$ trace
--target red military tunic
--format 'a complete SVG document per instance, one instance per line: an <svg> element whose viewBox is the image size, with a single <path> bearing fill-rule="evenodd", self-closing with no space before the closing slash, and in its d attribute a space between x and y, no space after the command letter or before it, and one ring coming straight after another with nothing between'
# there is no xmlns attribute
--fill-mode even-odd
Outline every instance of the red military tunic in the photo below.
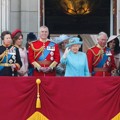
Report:
<svg viewBox="0 0 120 120"><path fill-rule="evenodd" d="M111 76L111 71L115 69L116 69L115 63L114 61L114 57L111 51L109 50L111 49L107 50L109 49L105 47L103 50L99 45L97 45L93 47L89 49L88 48L87 54L88 62L89 70L92 76ZM103 65L98 67L98 65L103 58L103 56L105 53L107 57L106 59L103 63Z"/></svg>
<svg viewBox="0 0 120 120"><path fill-rule="evenodd" d="M28 57L29 61L31 64L36 61L41 67L51 67L55 68L57 64L58 64L60 60L60 56L59 49L58 45L53 42L49 40L48 40L45 42L43 42L39 40L33 42L32 43L28 49ZM33 75L36 76L55 76L56 74L55 69L52 69L54 70L47 73L45 73L41 71L39 73L35 68ZM45 53L44 55L44 50L48 50L46 51L48 52L46 57L45 58L46 59L41 60L40 57L42 56L44 57ZM52 43L52 48L51 46Z"/></svg>

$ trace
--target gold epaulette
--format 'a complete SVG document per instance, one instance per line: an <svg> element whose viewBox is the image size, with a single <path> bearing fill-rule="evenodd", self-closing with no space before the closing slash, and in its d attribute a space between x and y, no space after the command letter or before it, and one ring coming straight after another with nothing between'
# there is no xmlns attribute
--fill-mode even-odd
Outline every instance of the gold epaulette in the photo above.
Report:
<svg viewBox="0 0 120 120"><path fill-rule="evenodd" d="M96 58L97 56L97 58L93 63L93 65L95 65L99 59L102 54L103 54L103 50L101 48L97 54L94 52L92 48L94 47L90 48L91 52L93 53Z"/></svg>
<svg viewBox="0 0 120 120"><path fill-rule="evenodd" d="M94 52L92 48L88 49L92 51L91 52L95 55L93 56L98 56L103 54L103 50L101 48L97 54Z"/></svg>
<svg viewBox="0 0 120 120"><path fill-rule="evenodd" d="M8 55L8 50L5 50L0 56L0 60L1 58L0 63L3 61L4 57Z"/></svg>
<svg viewBox="0 0 120 120"><path fill-rule="evenodd" d="M43 46L38 49L37 50L31 42L31 47L34 52L34 58L36 59L41 52L43 52L44 48L44 46ZM36 55L35 52L38 52Z"/></svg>
<svg viewBox="0 0 120 120"><path fill-rule="evenodd" d="M5 50L0 56L0 59L4 57L6 54Z"/></svg>
<svg viewBox="0 0 120 120"><path fill-rule="evenodd" d="M43 50L44 47L43 46L38 49L35 48L33 44L34 43L31 43L31 47L34 52L37 52Z"/></svg>

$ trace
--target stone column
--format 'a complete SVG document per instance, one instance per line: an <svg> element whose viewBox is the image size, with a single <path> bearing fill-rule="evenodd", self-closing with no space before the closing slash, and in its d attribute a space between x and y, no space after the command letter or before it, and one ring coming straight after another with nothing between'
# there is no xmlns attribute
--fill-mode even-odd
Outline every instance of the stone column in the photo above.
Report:
<svg viewBox="0 0 120 120"><path fill-rule="evenodd" d="M0 0L0 35L1 33L1 32L5 30L9 30L9 23L10 25L9 18L9 0ZM1 43L1 38L0 40L0 45Z"/></svg>
<svg viewBox="0 0 120 120"><path fill-rule="evenodd" d="M10 5L10 28L11 32L15 30L16 29L21 29L21 0L11 0Z"/></svg>
<svg viewBox="0 0 120 120"><path fill-rule="evenodd" d="M40 8L38 8L39 6L39 1L37 0L21 0L21 28L23 32L24 38L24 43L26 43L26 37L27 33L32 32L36 33L36 35L38 35L39 21L39 19L38 12Z"/></svg>

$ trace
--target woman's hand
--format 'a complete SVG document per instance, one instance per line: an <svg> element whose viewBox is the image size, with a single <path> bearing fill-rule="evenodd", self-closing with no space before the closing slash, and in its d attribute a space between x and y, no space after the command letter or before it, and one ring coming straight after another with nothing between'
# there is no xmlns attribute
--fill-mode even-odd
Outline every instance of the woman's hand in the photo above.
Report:
<svg viewBox="0 0 120 120"><path fill-rule="evenodd" d="M63 58L66 58L70 50L68 47L65 49L64 55L63 53Z"/></svg>
<svg viewBox="0 0 120 120"><path fill-rule="evenodd" d="M13 63L11 66L12 69L15 69L16 67L15 63L14 65Z"/></svg>

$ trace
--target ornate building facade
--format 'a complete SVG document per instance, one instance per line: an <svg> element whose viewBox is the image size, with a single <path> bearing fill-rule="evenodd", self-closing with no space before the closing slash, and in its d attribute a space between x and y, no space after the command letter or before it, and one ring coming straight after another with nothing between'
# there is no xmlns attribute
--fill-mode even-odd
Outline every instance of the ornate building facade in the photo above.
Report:
<svg viewBox="0 0 120 120"><path fill-rule="evenodd" d="M51 14L47 8L46 6L46 2L48 2L48 0L0 0L0 33L5 30L9 30L12 31L16 29L17 28L22 30L24 37L25 35L24 39L26 39L26 37L27 33L32 32L36 33L36 35L38 35L39 27L46 24L52 28L55 28L52 30L54 30L59 34L63 33L65 31L61 32L56 30L55 27L57 26L53 25L48 25L47 17L46 14ZM109 35L116 34L120 34L120 1L118 0L110 0L110 11L109 20L110 22L108 23ZM58 18L60 19L58 20L62 22L66 22L65 21L63 17L63 21L62 20L62 18ZM51 7L53 15L55 13L55 9L52 9ZM77 22L76 19L73 19L73 21ZM86 34L85 30L84 32L83 30L82 33ZM50 2L54 1L55 0L51 0ZM49 20L51 20L52 16ZM68 14L67 17L69 18ZM86 19L83 20L84 22ZM82 19L80 19L81 21L82 21ZM70 32L66 33L69 34L69 33ZM52 24L54 23L53 21ZM68 23L67 21L66 24ZM74 30L73 32L75 33ZM50 33L53 34L55 33ZM93 32L92 34L94 34ZM89 31L88 32L89 34Z"/></svg>

